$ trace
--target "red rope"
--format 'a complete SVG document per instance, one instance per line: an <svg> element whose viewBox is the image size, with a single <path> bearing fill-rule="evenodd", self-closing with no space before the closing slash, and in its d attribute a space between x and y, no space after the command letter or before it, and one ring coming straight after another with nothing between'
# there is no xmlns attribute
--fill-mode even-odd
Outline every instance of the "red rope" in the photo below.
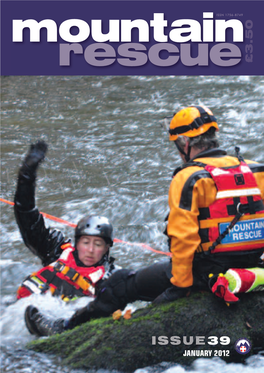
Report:
<svg viewBox="0 0 264 373"><path fill-rule="evenodd" d="M142 248L146 249L158 254L169 256L171 256L171 253L157 250L154 249L148 245L143 243L134 243L128 242L115 238L112 240L117 243L120 243L133 246L138 246ZM43 212L40 212L45 218L64 224L74 228L76 227L76 224L72 223L67 221L48 214ZM0 198L0 201L7 204L12 205L14 205L14 202L9 201L2 198Z"/></svg>

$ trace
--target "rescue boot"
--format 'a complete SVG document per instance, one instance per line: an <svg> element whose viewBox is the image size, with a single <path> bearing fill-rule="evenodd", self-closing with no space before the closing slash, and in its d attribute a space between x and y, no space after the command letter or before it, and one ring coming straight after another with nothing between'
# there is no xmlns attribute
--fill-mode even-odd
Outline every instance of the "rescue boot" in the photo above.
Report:
<svg viewBox="0 0 264 373"><path fill-rule="evenodd" d="M35 307L30 305L26 308L25 315L25 321L27 328L31 334L33 334L37 336L49 336L55 334L59 334L65 331L66 330L65 321L64 319L51 320L40 313L38 309Z"/></svg>

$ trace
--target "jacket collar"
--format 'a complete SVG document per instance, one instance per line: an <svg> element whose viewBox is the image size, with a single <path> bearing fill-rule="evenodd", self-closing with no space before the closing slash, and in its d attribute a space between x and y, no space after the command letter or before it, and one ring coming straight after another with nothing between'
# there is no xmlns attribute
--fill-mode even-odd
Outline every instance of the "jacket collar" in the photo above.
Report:
<svg viewBox="0 0 264 373"><path fill-rule="evenodd" d="M221 149L217 148L213 148L213 149L206 150L201 152L191 159L186 163L184 163L180 166L175 169L172 176L174 177L178 172L187 167L195 165L195 159L205 158L209 157L213 158L214 157L216 158L221 157L227 155L227 152ZM201 166L206 166L205 165L200 162L201 164ZM196 163L196 164L197 165L199 162Z"/></svg>
<svg viewBox="0 0 264 373"><path fill-rule="evenodd" d="M215 148L207 150L201 152L194 157L188 162L187 163L191 162L198 158L213 157L221 157L227 155L227 153L226 151L219 148Z"/></svg>

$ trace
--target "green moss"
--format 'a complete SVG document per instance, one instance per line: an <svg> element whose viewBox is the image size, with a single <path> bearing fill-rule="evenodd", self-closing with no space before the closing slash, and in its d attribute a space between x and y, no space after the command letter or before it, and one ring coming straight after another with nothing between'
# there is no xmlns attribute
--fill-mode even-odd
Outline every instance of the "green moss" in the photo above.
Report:
<svg viewBox="0 0 264 373"><path fill-rule="evenodd" d="M195 294L188 298L181 299L171 303L158 306L151 305L134 313L131 319L114 321L111 317L103 319L94 320L62 334L32 342L28 347L38 351L56 354L62 357L64 363L75 368L86 369L98 369L119 370L125 372L134 372L137 368L156 364L162 361L168 361L180 363L186 365L190 364L196 357L188 358L181 356L185 348L183 344L175 346L171 345L162 346L157 343L152 346L151 337L164 335L169 337L173 335L182 336L210 336L221 336L226 335L230 337L230 357L224 360L238 362L244 361L234 349L234 344L238 338L248 338L252 343L254 347L264 348L264 317L263 313L264 299L263 294L251 293L242 298L239 305L227 307L224 302L215 298L210 294ZM224 346L210 346L206 345L204 349L218 349ZM246 320L250 321L251 329L246 324ZM193 346L194 350L202 346Z"/></svg>

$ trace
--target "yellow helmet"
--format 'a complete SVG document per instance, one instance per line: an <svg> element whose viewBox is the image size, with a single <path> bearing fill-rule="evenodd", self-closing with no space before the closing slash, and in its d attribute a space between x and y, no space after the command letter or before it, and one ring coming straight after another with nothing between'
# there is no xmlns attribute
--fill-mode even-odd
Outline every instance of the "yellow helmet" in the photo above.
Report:
<svg viewBox="0 0 264 373"><path fill-rule="evenodd" d="M183 109L174 115L170 122L169 133L169 139L172 141L176 141L179 135L183 135L189 137L195 137L201 135L207 131L212 127L215 127L218 132L219 128L216 119L210 109L206 107L202 106L192 106Z"/></svg>

